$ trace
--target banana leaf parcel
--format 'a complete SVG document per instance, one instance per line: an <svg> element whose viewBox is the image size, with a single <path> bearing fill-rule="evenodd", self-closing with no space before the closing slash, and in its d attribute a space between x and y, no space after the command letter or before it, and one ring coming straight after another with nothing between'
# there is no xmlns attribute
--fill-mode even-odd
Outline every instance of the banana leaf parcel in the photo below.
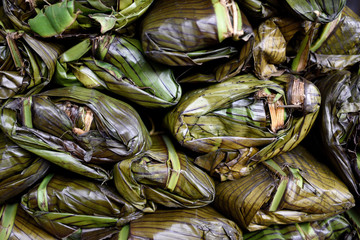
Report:
<svg viewBox="0 0 360 240"><path fill-rule="evenodd" d="M21 240L28 239L39 239L54 240L58 239L45 231L40 227L37 224L30 215L29 215L20 207L18 203L11 203L0 206L0 238L3 240L13 240L17 239Z"/></svg>
<svg viewBox="0 0 360 240"><path fill-rule="evenodd" d="M205 62L217 59L228 58L238 52L237 47L221 43L231 39L246 41L253 35L251 27L245 16L240 10L237 4L234 0L225 1L219 0L207 1L209 0L175 0L171 1L163 0L157 0L150 10L146 13L141 25L141 36L142 44L145 54L153 60L172 66L187 66L200 65Z"/></svg>
<svg viewBox="0 0 360 240"><path fill-rule="evenodd" d="M43 87L49 83L55 71L56 61L60 51L59 47L54 44L42 41L24 32L11 29L2 29L0 23L0 102L12 97L17 94L31 94L40 91Z"/></svg>
<svg viewBox="0 0 360 240"><path fill-rule="evenodd" d="M100 239L101 234L107 234L108 231L112 232L114 228L121 227L129 222L142 216L142 213L125 201L116 191L116 189L104 184L85 179L75 177L71 179L61 175L48 174L41 182L21 198L21 205L26 212L31 215L40 226L58 238L73 237L91 231L93 239ZM80 239L85 239L81 236Z"/></svg>
<svg viewBox="0 0 360 240"><path fill-rule="evenodd" d="M55 76L56 82L64 86L80 84L88 88L105 89L124 97L136 103L145 107L169 107L175 105L179 100L181 96L181 87L176 81L172 70L168 67L146 59L143 52L140 41L134 38L121 37L114 35L103 35L94 40L93 45L89 38L72 47L61 55L57 64ZM90 49L96 52L94 55L90 54Z"/></svg>
<svg viewBox="0 0 360 240"><path fill-rule="evenodd" d="M39 180L44 177L48 170L50 165L48 161L40 158L26 150L21 148L10 140L2 133L0 135L0 204L4 203L8 200L20 194L24 191L29 188Z"/></svg>
<svg viewBox="0 0 360 240"><path fill-rule="evenodd" d="M170 139L164 135L154 135L152 138L153 145L149 150L133 158L122 161L114 166L114 179L117 190L127 201L137 208L145 212L153 212L156 208L156 204L160 204L167 207L195 208L207 205L213 201L215 194L215 188L213 180L204 172L195 166L187 156L176 149Z"/></svg>
<svg viewBox="0 0 360 240"><path fill-rule="evenodd" d="M334 170L349 188L357 199L360 197L360 184L359 140L360 102L360 75L344 70L333 72L325 77L318 79L316 83L320 90L323 97L319 118L316 122L316 127L309 137L311 143L318 143L316 151L321 148L328 162L332 165Z"/></svg>
<svg viewBox="0 0 360 240"><path fill-rule="evenodd" d="M111 238L111 240L119 239L123 240L128 239L185 239L189 240L202 239L212 240L221 239L238 240L242 239L242 231L234 222L226 218L209 206L193 209L177 209L157 210L155 213L147 214L140 218L130 222L129 225L123 227L120 232Z"/></svg>
<svg viewBox="0 0 360 240"><path fill-rule="evenodd" d="M310 49L311 50L310 59L310 65L314 65L323 72L328 72L332 70L337 70L348 69L360 61L360 17L349 8L345 7L340 16L331 22L324 25L323 26L319 35L314 41Z"/></svg>
<svg viewBox="0 0 360 240"><path fill-rule="evenodd" d="M337 18L345 6L346 4L346 0L314 0L310 1L304 0L282 0L278 3L281 7L283 3L289 7L286 9L291 9L294 14L303 19L315 22L316 21L320 23L327 23L332 21ZM275 0L271 2L277 2L279 1Z"/></svg>
<svg viewBox="0 0 360 240"><path fill-rule="evenodd" d="M133 156L148 149L151 144L150 136L144 124L136 111L130 105L94 90L75 86L49 90L26 98L14 98L1 108L1 127L9 138L23 148L53 163L70 171L93 178L101 180L109 179L108 173L97 165L111 164Z"/></svg>
<svg viewBox="0 0 360 240"><path fill-rule="evenodd" d="M264 229L273 224L290 224L323 220L342 213L347 210L355 206L355 201L353 196L343 182L325 165L316 160L305 148L299 146L291 151L282 154L261 163L248 176L232 181L222 182L216 186L216 196L214 202L215 208L226 216L230 217L241 227L252 231Z"/></svg>
<svg viewBox="0 0 360 240"><path fill-rule="evenodd" d="M351 240L352 239L357 239L358 234L348 219L341 215L337 215L324 220L309 222L292 224L288 225L273 225L266 229L252 232L244 234L244 240L276 240L299 239L303 240L312 239L332 240L345 239Z"/></svg>
<svg viewBox="0 0 360 240"><path fill-rule="evenodd" d="M39 0L34 1L20 0L13 1L7 0L2 0L5 12L9 17L17 28L27 31L32 31L43 37L61 37L67 35L71 35L88 34L89 32L98 33L104 33L111 30L118 31L132 23L145 13L154 0L128 0L124 1L108 0L51 0L53 1Z"/></svg>
<svg viewBox="0 0 360 240"><path fill-rule="evenodd" d="M292 75L283 75L272 80L259 80L253 75L247 74L237 76L220 83L215 84L208 87L194 90L184 95L177 106L165 116L165 123L172 134L180 144L193 151L206 154L196 159L196 164L212 173L216 170L223 180L235 178L248 173L255 164L292 149L307 135L317 115L320 104L320 93L313 83ZM287 106L298 108L298 112L289 108Z"/></svg>

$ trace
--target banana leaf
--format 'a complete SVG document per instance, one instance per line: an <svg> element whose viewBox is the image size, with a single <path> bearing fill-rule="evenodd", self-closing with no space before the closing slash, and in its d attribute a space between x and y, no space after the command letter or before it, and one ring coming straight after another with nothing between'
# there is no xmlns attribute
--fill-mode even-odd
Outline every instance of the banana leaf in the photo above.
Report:
<svg viewBox="0 0 360 240"><path fill-rule="evenodd" d="M237 48L228 44L219 44L227 39L242 40L246 41L253 35L252 30L245 16L240 10L237 4L234 0L227 1L187 0L178 0L172 1L158 0L147 13L142 21L141 30L141 36L142 44L145 54L153 60L172 66L187 66L200 65L205 62L217 59L229 58L238 52Z"/></svg>
<svg viewBox="0 0 360 240"><path fill-rule="evenodd" d="M207 205L213 201L215 193L215 188L213 180L204 172L195 166L187 156L181 152L176 150L170 139L164 135L154 135L152 138L153 145L149 150L131 159L128 159L118 163L114 167L114 182L119 193L129 202L137 208L145 212L152 212L156 210L156 203L167 207L196 208Z"/></svg>
<svg viewBox="0 0 360 240"><path fill-rule="evenodd" d="M329 240L348 239L346 240L356 239L358 236L356 231L349 221L345 217L341 215L337 215L327 219L319 221L300 223L293 224L289 225L273 225L266 229L252 232L244 234L244 240L271 240L275 239L279 240L296 239L304 239L302 240L310 239Z"/></svg>
<svg viewBox="0 0 360 240"><path fill-rule="evenodd" d="M0 49L1 54L0 67L0 101L10 98L17 94L28 94L28 95L39 92L41 89L49 83L55 71L56 64L56 60L61 50L60 47L52 43L45 42L33 37L32 36L21 31L16 31L12 29L2 29L0 24Z"/></svg>
<svg viewBox="0 0 360 240"><path fill-rule="evenodd" d="M48 174L41 183L36 186L23 196L21 200L21 205L24 210L33 217L36 222L44 229L58 238L70 237L79 235L83 229L93 229L93 234L102 234L103 230L107 234L108 231L113 231L113 228L120 227L135 219L141 217L142 213L125 201L116 191L116 189L110 186L89 180L76 177L71 178L60 175Z"/></svg>
<svg viewBox="0 0 360 240"><path fill-rule="evenodd" d="M207 63L203 64L200 66L195 66L187 70L181 74L178 78L178 82L182 84L185 83L211 83L222 82L244 71L247 65L251 59L254 41L254 37L252 37L242 45L238 55L232 58L227 61L214 61Z"/></svg>
<svg viewBox="0 0 360 240"><path fill-rule="evenodd" d="M40 158L21 148L17 145L4 136L2 133L0 136L0 204L4 203L8 200L20 194L33 185L40 179L45 176L49 168L50 164L45 160Z"/></svg>
<svg viewBox="0 0 360 240"><path fill-rule="evenodd" d="M5 12L9 17L17 28L26 31L32 31L43 37L56 37L68 35L73 35L86 34L90 32L102 34L111 30L118 31L132 23L145 13L154 0L130 0L126 1L106 0L53 0L49 1L45 0L38 0L34 1L20 0L13 1L7 0L2 0Z"/></svg>
<svg viewBox="0 0 360 240"><path fill-rule="evenodd" d="M193 151L207 154L195 160L198 165L212 173L223 159L218 157L223 154L236 155L228 166L229 174L221 172L221 178L239 177L238 174L245 175L258 163L294 148L307 134L316 118L319 109L320 95L314 84L306 80L290 75L283 75L272 80L259 80L253 75L247 74L233 77L221 83L214 84L208 87L194 90L184 95L176 107L165 116L165 124L172 134L181 145Z"/></svg>
<svg viewBox="0 0 360 240"><path fill-rule="evenodd" d="M264 229L273 224L291 224L323 220L342 213L347 210L355 206L355 201L353 196L343 182L325 165L316 160L305 148L299 146L291 151L282 154L261 163L248 176L232 181L222 182L216 186L216 196L214 202L215 208L226 216L230 217L241 227L253 231Z"/></svg>
<svg viewBox="0 0 360 240"><path fill-rule="evenodd" d="M144 56L140 41L134 38L120 37L113 35L103 35L96 40L92 46L90 39L86 39L68 50L61 55L58 62L55 77L58 84L65 85L70 85L81 84L88 88L92 88L105 89L124 97L140 105L153 108L160 107L169 107L175 105L179 100L181 96L181 88L174 78L173 72L169 67L163 66L157 63L148 61ZM91 54L83 55L91 49L89 48L96 48L96 54L92 56Z"/></svg>
<svg viewBox="0 0 360 240"><path fill-rule="evenodd" d="M2 240L29 239L39 239L54 240L58 238L56 238L42 229L42 228L38 226L36 222L20 207L18 203L11 203L0 206L0 237Z"/></svg>
<svg viewBox="0 0 360 240"><path fill-rule="evenodd" d="M348 71L343 70L330 73L324 77L317 79L316 84L319 88L323 97L319 118L316 122L316 126L309 136L309 140L312 145L317 143L315 150L321 149L327 161L333 168L336 173L349 188L357 199L360 197L360 191L359 184L360 180L359 146L358 130L360 115L360 78L359 74L352 73Z"/></svg>
<svg viewBox="0 0 360 240"><path fill-rule="evenodd" d="M276 1L266 0L239 0L237 1L241 9L251 18L254 18L252 19L255 23L255 20L260 19L265 19L277 16L279 16L281 11L281 7L280 9Z"/></svg>
<svg viewBox="0 0 360 240"><path fill-rule="evenodd" d="M293 38L295 34L303 29L304 22L294 18L274 17L261 23L255 32L255 41L253 49L254 67L254 71L257 76L261 79L267 79L273 76L281 75L284 69L279 69L278 65L286 63L287 57L287 45L289 41Z"/></svg>
<svg viewBox="0 0 360 240"><path fill-rule="evenodd" d="M314 0L310 1L306 0L281 0L280 7L282 3L286 5L291 9L293 13L305 20L313 21L314 22L316 21L320 23L327 23L332 21L337 18L345 6L346 4L346 0Z"/></svg>
<svg viewBox="0 0 360 240"><path fill-rule="evenodd" d="M149 133L136 111L129 105L119 100L110 97L95 90L75 86L50 90L25 98L15 98L4 105L0 110L1 120L0 126L9 138L23 148L53 163L70 171L92 178L103 180L109 179L108 173L98 165L111 164L133 156L147 150L151 144Z"/></svg>
<svg viewBox="0 0 360 240"><path fill-rule="evenodd" d="M201 239L230 239L235 240L242 239L242 231L234 222L226 218L209 206L193 209L175 209L159 210L154 213L146 214L140 218L130 222L129 225L123 227L120 232L111 238L111 240L120 239L186 239L190 240Z"/></svg>
<svg viewBox="0 0 360 240"><path fill-rule="evenodd" d="M360 61L360 50L359 46L360 42L360 17L353 12L349 7L345 7L340 16L333 21L323 26L322 30L318 37L313 42L311 48L310 61L309 65L316 65L316 68L321 70L321 72L328 72L332 70L339 70L348 69Z"/></svg>

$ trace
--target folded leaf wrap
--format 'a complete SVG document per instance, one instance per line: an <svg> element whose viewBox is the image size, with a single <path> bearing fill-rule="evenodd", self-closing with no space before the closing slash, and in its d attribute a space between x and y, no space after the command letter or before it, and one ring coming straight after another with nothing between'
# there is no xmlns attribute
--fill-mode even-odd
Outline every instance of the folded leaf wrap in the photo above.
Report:
<svg viewBox="0 0 360 240"><path fill-rule="evenodd" d="M258 165L248 176L232 181L222 182L216 186L216 195L214 203L215 208L227 216L232 218L238 225L251 231L263 229L272 224L289 224L321 220L337 215L355 206L355 201L353 196L345 185L336 175L331 172L329 168L316 160L305 148L300 146L288 152L277 156Z"/></svg>
<svg viewBox="0 0 360 240"><path fill-rule="evenodd" d="M1 127L9 138L23 148L66 169L95 179L108 180L110 175L96 164L110 164L133 156L148 149L151 144L150 136L138 113L129 105L119 100L110 97L95 90L78 87L68 87L66 88L54 89L26 98L18 98L8 102L1 110ZM23 120L18 122L18 118Z"/></svg>
<svg viewBox="0 0 360 240"><path fill-rule="evenodd" d="M120 227L132 220L141 217L142 213L138 211L118 194L115 189L104 184L85 179L77 178L70 179L60 175L49 174L41 182L21 198L21 205L25 210L29 214L45 229L59 238L67 237L77 233L81 229L88 229L95 228L99 231L106 231L107 228Z"/></svg>
<svg viewBox="0 0 360 240"><path fill-rule="evenodd" d="M114 166L114 179L116 187L121 195L128 201L139 209L149 213L156 210L156 204L160 204L169 207L195 208L207 205L213 201L215 193L215 188L213 180L204 172L195 166L187 156L176 149L170 139L164 135L160 136L156 135L152 137L153 145L149 150L131 159L120 162Z"/></svg>
<svg viewBox="0 0 360 240"><path fill-rule="evenodd" d="M306 136L315 120L318 113L320 102L320 93L314 84L304 79L300 79L292 75L285 75L269 80L259 80L253 75L239 75L217 84L191 91L184 95L177 106L165 116L165 124L180 144L196 152L207 153L202 160L198 159L197 164L211 172L222 160L216 157L219 152L234 153L238 156L236 160L238 164L234 172L242 172L241 175L246 174L253 165L294 148ZM294 111L290 109L284 109L288 104L303 111ZM271 110L273 116L269 118Z"/></svg>

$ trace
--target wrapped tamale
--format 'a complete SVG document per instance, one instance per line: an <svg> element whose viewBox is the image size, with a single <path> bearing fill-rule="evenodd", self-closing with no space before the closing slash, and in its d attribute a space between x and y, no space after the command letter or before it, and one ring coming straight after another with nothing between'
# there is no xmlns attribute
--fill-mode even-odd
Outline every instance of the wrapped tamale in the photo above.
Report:
<svg viewBox="0 0 360 240"><path fill-rule="evenodd" d="M124 160L114 166L114 179L117 190L127 201L137 208L145 212L154 212L158 203L167 207L195 208L207 205L213 201L215 194L215 188L213 180L204 172L195 166L189 157L175 148L169 137L165 135L154 135L152 138L152 146L149 150L130 159Z"/></svg>
<svg viewBox="0 0 360 240"><path fill-rule="evenodd" d="M346 4L346 0L314 0L310 1L304 0L274 0L271 2L279 2L280 7L282 3L289 7L286 9L291 9L294 14L303 19L315 22L316 21L322 23L327 23L332 21L337 18L345 6ZM271 1L267 0L265 1Z"/></svg>
<svg viewBox="0 0 360 240"><path fill-rule="evenodd" d="M193 209L168 209L158 210L154 213L145 214L144 216L131 222L122 228L121 231L111 238L111 240L120 239L185 239L189 240L202 239L214 240L219 239L224 239L238 240L242 239L242 231L234 222L226 218L209 206Z"/></svg>
<svg viewBox="0 0 360 240"><path fill-rule="evenodd" d="M17 94L31 94L40 91L43 87L49 83L54 73L56 65L56 61L60 51L59 47L52 43L42 41L22 31L17 31L13 29L3 29L0 23L0 102L9 98Z"/></svg>
<svg viewBox="0 0 360 240"><path fill-rule="evenodd" d="M23 148L59 166L82 175L101 180L109 180L109 174L98 165L112 164L124 159L129 158L149 148L151 144L151 140L147 130L136 110L126 103L94 90L75 86L73 87L57 88L25 98L15 98L5 104L1 109L1 121L0 125L7 137Z"/></svg>
<svg viewBox="0 0 360 240"><path fill-rule="evenodd" d="M323 72L328 72L332 70L340 70L351 67L360 61L360 50L359 46L360 42L360 17L349 8L345 7L340 16L331 22L324 25L321 28L318 36L314 38L311 48L310 61L309 65L314 65Z"/></svg>
<svg viewBox="0 0 360 240"><path fill-rule="evenodd" d="M101 234L112 232L114 229L142 216L142 213L126 201L117 193L116 189L108 185L81 178L75 177L71 178L56 174L50 174L45 177L41 183L36 186L23 196L21 200L21 205L26 212L31 215L34 219L42 228L51 233L58 238L73 237L91 231L94 239Z"/></svg>
<svg viewBox="0 0 360 240"><path fill-rule="evenodd" d="M75 45L61 55L57 64L55 79L58 84L66 86L80 84L88 88L105 89L124 97L140 105L153 108L160 107L169 107L175 105L179 100L181 96L181 87L176 81L172 70L168 67L153 61L148 61L144 56L140 41L134 38L121 37L114 35L102 35L92 42L89 38ZM90 48L96 53L91 54Z"/></svg>
<svg viewBox="0 0 360 240"><path fill-rule="evenodd" d="M360 173L359 169L360 165L359 158L359 146L360 106L360 75L356 73L352 73L348 71L343 70L330 73L324 77L317 79L316 84L321 92L323 99L318 119L315 126L308 139L310 146L315 146L314 151L323 153L327 161L333 168L336 173L349 188L357 199L360 197Z"/></svg>
<svg viewBox="0 0 360 240"><path fill-rule="evenodd" d="M255 164L292 149L307 135L318 113L320 102L320 93L313 83L295 76L287 74L270 80L259 80L253 75L247 74L236 76L225 81L205 88L201 88L191 91L184 95L176 107L166 115L165 122L169 130L181 145L194 151L207 154L196 159L196 164L211 172L222 167L220 163L225 161L227 170L219 170L222 179L236 178L242 175L246 175Z"/></svg>
<svg viewBox="0 0 360 240"><path fill-rule="evenodd" d="M223 214L231 218L241 227L252 231L264 229L273 224L290 224L322 220L340 214L349 209L355 206L355 201L353 196L343 182L325 165L316 160L304 147L299 146L291 151L287 152L265 161L258 165L248 176L232 181L222 182L216 186L216 196L214 202L215 208Z"/></svg>
<svg viewBox="0 0 360 240"><path fill-rule="evenodd" d="M43 37L47 37L86 34L90 32L97 33L104 33L111 30L119 31L124 27L129 25L145 13L154 0L131 0L127 1L105 0L38 0L34 1L20 0L13 1L7 0L2 0L5 12L17 28L27 31L32 31Z"/></svg>
<svg viewBox="0 0 360 240"><path fill-rule="evenodd" d="M34 184L40 179L44 177L48 170L50 165L48 161L40 158L26 150L20 147L10 140L0 131L0 204L2 204L6 201L20 194L28 188L29 188Z"/></svg>
<svg viewBox="0 0 360 240"><path fill-rule="evenodd" d="M349 221L343 215L337 215L324 220L317 221L300 223L285 225L273 225L264 230L260 230L244 234L244 240L270 240L274 239L281 240L294 239L305 240L309 239L330 240L346 239L349 240L354 239L358 239L359 236L355 229Z"/></svg>
<svg viewBox="0 0 360 240"><path fill-rule="evenodd" d="M56 238L42 229L32 218L32 217L25 212L19 205L18 203L11 203L0 206L0 237L2 240L31 239L37 239L56 240Z"/></svg>
<svg viewBox="0 0 360 240"><path fill-rule="evenodd" d="M217 59L228 58L234 55L238 50L239 43L231 45L227 40L233 39L246 41L253 35L251 27L245 16L240 10L237 4L234 0L225 1L219 0L212 1L206 0L175 0L171 1L163 0L157 0L150 10L146 13L141 25L141 36L142 44L145 54L153 60L172 66L185 66L200 65L205 62ZM220 44L226 42L229 44Z"/></svg>

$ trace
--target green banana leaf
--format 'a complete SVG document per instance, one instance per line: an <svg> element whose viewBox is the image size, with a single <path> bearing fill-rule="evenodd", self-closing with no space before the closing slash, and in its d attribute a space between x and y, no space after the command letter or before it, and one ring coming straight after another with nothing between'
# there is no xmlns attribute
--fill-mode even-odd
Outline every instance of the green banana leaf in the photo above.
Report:
<svg viewBox="0 0 360 240"><path fill-rule="evenodd" d="M129 225L123 227L120 232L111 238L111 240L119 239L123 240L128 239L185 239L189 240L202 239L230 239L235 240L242 239L242 231L234 222L226 218L209 206L193 209L175 209L159 210L154 213L146 214L140 218L130 222Z"/></svg>
<svg viewBox="0 0 360 240"><path fill-rule="evenodd" d="M357 199L360 197L360 190L359 185L360 173L359 169L360 165L359 159L358 134L360 111L360 75L343 70L330 73L324 77L317 79L316 84L321 92L323 99L318 119L315 124L315 128L309 137L310 144L317 143L316 150L321 149L327 161L333 168L336 173L349 188Z"/></svg>
<svg viewBox="0 0 360 240"><path fill-rule="evenodd" d="M213 180L204 172L195 166L187 156L181 152L176 150L170 139L164 135L154 135L152 138L153 145L149 150L133 158L122 161L118 163L114 166L114 182L119 193L129 202L137 208L145 212L153 212L156 208L156 203L167 207L196 208L207 205L213 201L215 193L215 188Z"/></svg>
<svg viewBox="0 0 360 240"><path fill-rule="evenodd" d="M258 19L265 19L273 17L281 15L280 14L281 10L276 3L276 1L274 1L268 0L270 1L262 0L239 0L237 1L241 9L251 18L252 18L253 22Z"/></svg>
<svg viewBox="0 0 360 240"><path fill-rule="evenodd" d="M120 37L113 35L103 35L96 40L92 45L90 39L86 39L68 50L61 55L58 62L55 77L58 84L65 85L72 85L81 84L88 88L92 88L105 89L124 97L140 105L151 108L162 107L169 107L175 105L179 100L181 96L181 87L176 81L172 70L167 67L154 62L148 61L144 56L140 41L134 38ZM96 55L83 55L91 49L96 48Z"/></svg>
<svg viewBox="0 0 360 240"><path fill-rule="evenodd" d="M24 32L11 29L2 29L0 24L0 49L1 54L0 67L0 101L10 98L17 94L28 94L28 95L39 92L41 89L49 83L55 71L56 64L56 60L61 50L60 47L52 43L42 41Z"/></svg>
<svg viewBox="0 0 360 240"><path fill-rule="evenodd" d="M214 1L200 0L176 0L172 1L158 0L147 13L142 21L141 30L141 36L142 44L145 54L153 60L172 66L185 66L200 65L205 62L217 59L229 58L238 52L237 48L229 45L220 45L226 39L242 40L246 41L253 35L251 27L243 14L234 0L226 1L212 0Z"/></svg>
<svg viewBox="0 0 360 240"><path fill-rule="evenodd" d="M286 63L287 59L287 45L289 41L293 38L296 33L301 31L303 28L304 22L294 18L274 17L263 21L258 27L255 32L255 41L253 49L254 69L255 74L261 79L267 79L273 76L277 76L284 72L284 69L279 69L279 65Z"/></svg>
<svg viewBox="0 0 360 240"><path fill-rule="evenodd" d="M244 42L244 43L240 48L239 54L233 57L227 61L214 61L204 64L200 66L195 66L187 70L181 74L178 78L178 82L182 84L185 83L211 83L222 82L232 77L237 75L243 71L251 59L254 41L252 36L248 41Z"/></svg>
<svg viewBox="0 0 360 240"><path fill-rule="evenodd" d="M36 222L20 207L18 203L11 203L0 206L0 237L2 240L23 239L38 239L55 240L56 238L42 229L42 228L38 226Z"/></svg>
<svg viewBox="0 0 360 240"><path fill-rule="evenodd" d="M51 233L58 238L77 236L82 229L93 229L92 233L97 235L113 231L113 228L120 227L135 219L140 218L143 214L127 202L116 192L116 189L102 183L76 177L71 178L60 175L48 174L41 183L36 186L23 196L21 200L21 205L26 212L31 215L34 219L42 228Z"/></svg>
<svg viewBox="0 0 360 240"><path fill-rule="evenodd" d="M345 6L346 4L346 0L314 0L310 1L306 0L283 0L279 2L281 7L281 3L286 4L295 14L303 19L315 22L316 21L322 23L327 23L332 21L337 18Z"/></svg>
<svg viewBox="0 0 360 240"><path fill-rule="evenodd" d="M3 0L4 10L16 27L25 31L32 31L43 37L59 37L70 35L88 34L90 32L102 34L111 30L118 31L132 23L145 13L154 0L130 0L126 1L106 0L54 0L50 1L40 0L35 1L19 0L13 1Z"/></svg>
<svg viewBox="0 0 360 240"><path fill-rule="evenodd" d="M358 236L356 231L352 225L343 215L337 215L324 220L287 225L273 225L266 229L252 232L244 234L244 240L275 240L300 239L304 240L309 239L321 239L328 240L349 239L354 239Z"/></svg>
<svg viewBox="0 0 360 240"><path fill-rule="evenodd" d="M147 150L151 144L151 140L148 131L137 113L130 105L94 90L75 86L49 90L40 94L31 96L27 98L19 98L13 99L4 105L0 111L1 127L6 135L13 141L23 148L43 158L68 170L89 177L101 180L109 179L108 173L98 165L111 164L133 156Z"/></svg>
<svg viewBox="0 0 360 240"><path fill-rule="evenodd" d="M30 187L34 184L46 174L49 168L50 164L46 160L38 158L38 157L23 149L8 139L5 135L1 133L0 138L0 204L4 203L8 200L20 194Z"/></svg>
<svg viewBox="0 0 360 240"><path fill-rule="evenodd" d="M236 154L232 165L228 164L229 175L221 173L221 177L230 178L238 174L245 175L251 170L253 166L260 162L292 149L306 136L316 118L320 103L320 94L314 84L306 80L290 75L283 75L272 80L259 80L253 75L247 74L233 77L221 83L214 84L208 87L194 90L184 95L176 107L165 116L165 124L172 134L181 145L196 152L208 154L195 160L197 164L212 173L223 159L216 157L216 155L220 156L222 152L229 155Z"/></svg>
<svg viewBox="0 0 360 240"><path fill-rule="evenodd" d="M340 16L332 22L324 25L318 37L314 40L310 49L311 51L310 56L309 65L314 65L322 72L328 72L332 70L339 70L348 69L360 61L360 50L359 46L360 42L360 17L353 12L349 7L345 7Z"/></svg>
<svg viewBox="0 0 360 240"><path fill-rule="evenodd" d="M347 210L355 206L355 201L353 196L343 182L325 165L316 160L305 148L299 146L289 152L285 153L263 162L256 167L248 176L232 181L222 182L216 186L216 195L214 203L215 208L226 216L230 217L241 227L253 231L264 229L273 224L290 224L323 220L342 213Z"/></svg>

